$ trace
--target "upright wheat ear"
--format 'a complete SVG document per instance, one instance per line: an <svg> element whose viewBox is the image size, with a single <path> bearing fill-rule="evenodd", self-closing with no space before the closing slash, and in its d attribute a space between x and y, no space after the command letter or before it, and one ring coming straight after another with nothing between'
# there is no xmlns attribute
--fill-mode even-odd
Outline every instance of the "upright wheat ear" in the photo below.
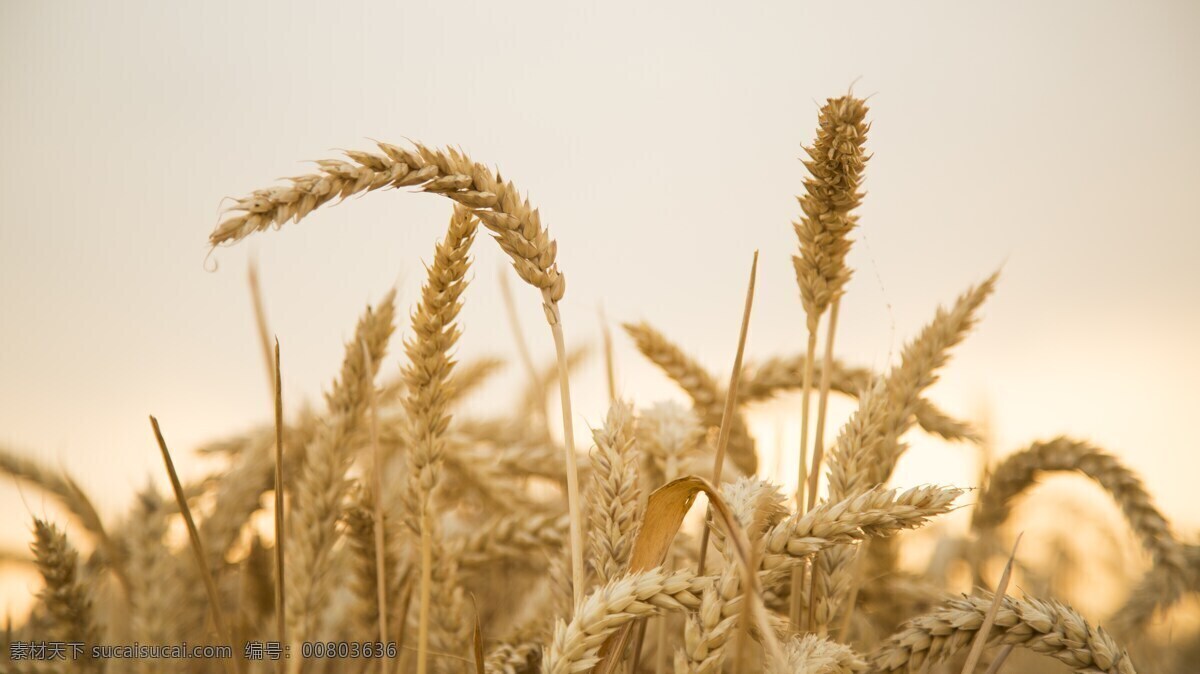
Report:
<svg viewBox="0 0 1200 674"><path fill-rule="evenodd" d="M794 227L801 253L792 259L805 313L808 334L802 392L800 452L796 498L798 509L811 509L816 503L823 449L824 420L834 360L833 347L841 296L852 272L844 261L850 247L849 232L856 226L857 217L850 213L861 201L860 178L866 159L862 148L868 127L864 122L867 109L864 102L849 96L829 100L820 112L817 138L812 146L805 149L810 159L804 163L811 175L804 182L806 194L798 198L803 214ZM808 464L809 411L819 323L828 308L830 313L811 469ZM797 569L794 574L790 616L793 626L798 627L801 615L799 584L802 570Z"/></svg>
<svg viewBox="0 0 1200 674"><path fill-rule="evenodd" d="M419 601L417 673L424 674L427 670L428 647L434 584L433 553L437 533L431 498L439 482L445 446L444 435L450 421L448 405L453 387L451 379L454 366L451 353L460 333L456 320L462 306L460 298L467 285L466 276L470 265L469 254L477 227L475 218L468 209L458 206L451 219L445 239L438 244L433 262L428 268L428 278L422 289L422 300L412 315L413 337L404 343L409 362L402 372L408 389L403 404L408 414L409 476L408 490L410 527L420 536L420 560L421 575Z"/></svg>
<svg viewBox="0 0 1200 674"><path fill-rule="evenodd" d="M306 456L295 482L288 522L288 559L286 593L286 629L295 654L304 641L322 638L323 610L334 584L332 559L335 546L342 534L337 525L349 484L345 476L353 460L353 441L363 430L367 405L366 387L373 386L379 364L384 357L394 328L394 291L390 291L375 309L368 307L358 321L353 339L346 344L341 371L326 399L329 416L327 422L320 425L306 450ZM364 369L364 343L376 370ZM289 671L298 669L303 659L298 654L289 661Z"/></svg>
<svg viewBox="0 0 1200 674"><path fill-rule="evenodd" d="M46 637L67 641L80 641L89 645L97 643L98 633L94 625L92 604L86 589L78 577L78 553L69 543L65 535L55 526L40 519L34 518L35 541L32 547L36 564L45 584L39 595L50 616L50 631Z"/></svg>

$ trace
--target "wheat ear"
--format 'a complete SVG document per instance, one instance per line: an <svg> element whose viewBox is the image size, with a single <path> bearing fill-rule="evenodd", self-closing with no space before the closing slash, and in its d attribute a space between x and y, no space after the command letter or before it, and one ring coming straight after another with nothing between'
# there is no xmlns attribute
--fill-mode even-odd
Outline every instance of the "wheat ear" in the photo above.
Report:
<svg viewBox="0 0 1200 674"><path fill-rule="evenodd" d="M39 488L55 498L96 541L106 566L110 569L128 595L131 587L124 567L122 550L110 537L92 501L74 479L64 471L53 470L35 461L22 457L16 451L0 445L0 472Z"/></svg>
<svg viewBox="0 0 1200 674"><path fill-rule="evenodd" d="M849 212L860 203L859 178L866 159L861 148L868 128L864 122L867 107L859 100L846 96L838 99L829 99L820 111L817 137L812 146L805 149L810 159L804 163L811 176L804 181L805 195L798 197L803 216L793 227L799 242L799 255L793 257L793 265L805 312L808 337L802 386L800 447L796 497L798 510L811 509L816 503L823 447L824 416L833 361L833 343L840 297L852 273L844 260L850 247L849 234L858 219ZM831 305L825 360L811 468L808 456L810 399L820 319ZM800 591L803 570L793 570L790 616L793 626L799 627L801 615Z"/></svg>
<svg viewBox="0 0 1200 674"><path fill-rule="evenodd" d="M125 543L128 550L128 570L131 577L140 579L133 595L130 619L133 639L143 643L164 644L183 639L185 635L176 616L185 605L181 590L186 582L180 575L177 560L165 543L168 526L169 509L160 494L152 487L147 487L138 494L133 513L125 538ZM138 671L151 674L156 670L151 662L139 663Z"/></svg>
<svg viewBox="0 0 1200 674"><path fill-rule="evenodd" d="M326 397L329 418L318 428L296 482L290 515L288 547L293 554L288 566L286 608L287 632L295 652L303 641L317 638L326 601L333 584L331 575L332 551L340 533L337 527L348 485L346 473L353 458L352 442L361 430L367 407L366 387L372 386L394 328L394 291L390 291L374 310L368 307L358 321L354 338L346 344L341 373ZM375 371L364 371L363 344L367 345ZM291 662L297 667L302 658L296 657Z"/></svg>
<svg viewBox="0 0 1200 674"><path fill-rule="evenodd" d="M514 562L532 565L544 565L546 553L563 548L567 541L570 520L565 513L521 513L500 516L489 520L481 526L472 529L467 535L447 541L448 553L457 559L460 566L464 569L486 570L486 566L500 562Z"/></svg>
<svg viewBox="0 0 1200 674"><path fill-rule="evenodd" d="M44 586L38 595L50 618L49 635L65 641L79 641L89 645L97 643L98 632L94 620L92 602L85 587L78 576L78 553L68 541L65 534L53 524L34 518L35 540L31 547L36 565L44 581Z"/></svg>
<svg viewBox="0 0 1200 674"><path fill-rule="evenodd" d="M655 486L675 479L682 475L684 462L698 451L703 431L698 417L694 412L673 401L658 402L640 412L637 424L637 434L647 470L652 476Z"/></svg>
<svg viewBox="0 0 1200 674"><path fill-rule="evenodd" d="M765 533L765 554L762 564L763 570L790 572L798 560L832 546L856 542L869 538L889 536L901 530L919 527L931 518L949 511L954 501L963 491L957 488L924 486L909 489L902 492L877 487L856 496L835 503L823 502L804 514L795 513Z"/></svg>
<svg viewBox="0 0 1200 674"><path fill-rule="evenodd" d="M588 494L590 528L588 533L591 564L599 584L604 584L626 570L640 517L640 492L638 471L639 451L635 436L632 410L628 403L614 400L610 407L603 426L593 431L595 446L591 454L592 472L592 486Z"/></svg>
<svg viewBox="0 0 1200 674"><path fill-rule="evenodd" d="M597 589L577 607L570 622L558 621L554 630L554 635L543 656L542 671L546 674L565 674L588 671L598 663L600 646L621 627L638 619L659 613L664 610L680 611L700 606L699 596L706 580L697 578L692 571L683 570L671 573L656 568L648 571L635 572L615 579Z"/></svg>
<svg viewBox="0 0 1200 674"><path fill-rule="evenodd" d="M748 625L742 611L747 607L744 600L739 564L732 551L722 546L725 565L713 583L708 584L702 593L699 610L685 623L684 647L675 655L676 674L714 674L721 671L726 655L726 649L739 624ZM762 560L761 549L764 532L779 523L786 514L782 496L772 484L753 478L743 478L723 486L722 495L735 519L745 532L756 556ZM719 540L724 541L724 529L718 529Z"/></svg>
<svg viewBox="0 0 1200 674"><path fill-rule="evenodd" d="M786 357L775 357L747 367L742 379L738 398L743 404L765 400L782 391L802 389L805 358L803 354ZM978 432L967 423L952 417L938 408L927 399L922 398L917 404L914 420L923 430L949 441L964 441L978 444L981 440ZM870 387L876 377L868 368L850 367L835 360L832 367L828 368L817 362L813 377L823 379L829 377L829 390L855 398L864 390Z"/></svg>
<svg viewBox="0 0 1200 674"><path fill-rule="evenodd" d="M830 467L830 499L841 499L888 481L904 449L900 439L912 424L915 412L920 406L923 392L937 380L937 371L948 361L951 348L963 340L976 321L979 308L994 289L999 274L994 275L960 295L949 310L939 307L933 319L903 350L900 363L895 366L870 400L860 401L860 407L839 438ZM842 548L819 555L814 565L809 610L810 627L822 631L832 622L846 594L855 594L851 589L855 565L851 563L854 551ZM853 612L854 606L846 606L845 610Z"/></svg>
<svg viewBox="0 0 1200 674"><path fill-rule="evenodd" d="M939 307L932 321L903 350L900 363L889 374L886 380L889 412L884 442L880 445L878 469L873 476L875 482L884 482L889 479L903 450L898 440L910 426L925 390L938 380L938 371L948 362L951 349L962 341L976 323L979 309L994 290L998 277L997 272L960 295L949 310Z"/></svg>
<svg viewBox="0 0 1200 674"><path fill-rule="evenodd" d="M432 509L432 495L439 483L445 449L444 436L450 421L448 402L453 386L452 377L454 365L452 351L461 332L456 321L462 306L461 296L466 287L470 261L469 253L477 230L477 220L468 208L457 206L450 221L445 238L438 245L422 291L422 300L411 316L413 337L404 342L408 361L403 371L407 392L403 400L408 417L409 452L408 461L409 477L407 498L412 500L409 510L410 525L420 537L421 573L419 604L417 673L423 674L427 671L433 588L433 545L439 534L435 529L436 519Z"/></svg>
<svg viewBox="0 0 1200 674"><path fill-rule="evenodd" d="M1077 472L1087 476L1104 488L1121 508L1129 524L1153 559L1160 581L1154 602L1169 605L1181 595L1187 583L1188 572L1183 547L1172 532L1169 522L1160 512L1138 477L1115 457L1089 443L1059 436L1049 441L1035 443L1025 450L1009 456L993 471L976 507L973 524L977 529L991 531L1005 522L1017 497L1036 484L1039 475L1049 472ZM1144 609L1119 613L1118 621L1124 628L1143 623L1148 614Z"/></svg>
<svg viewBox="0 0 1200 674"><path fill-rule="evenodd" d="M1092 625L1070 607L1054 601L1004 597L996 614L988 646L1010 645L1024 648L1057 659L1081 674L1136 674L1128 656L1103 629ZM993 597L988 593L982 596L953 599L932 612L910 621L871 656L873 666L881 672L920 672L929 664L940 662L968 648L991 606Z"/></svg>
<svg viewBox="0 0 1200 674"><path fill-rule="evenodd" d="M801 227L807 234L800 236L802 261L796 263L797 277L803 287L805 279L815 283L809 301L805 305L811 331L816 331L811 312L824 302L828 292L829 317L814 439L814 448L808 488L808 508L815 504L823 456L825 416L834 360L834 345L841 297L851 272L844 260L851 244L847 234L856 226L857 218L852 212L861 202L860 182L867 158L863 148L869 126L864 120L868 109L863 101L848 95L837 99L830 99L820 112L820 126L814 146L806 149L810 159L805 163L812 177L805 181L806 196L799 198L804 215Z"/></svg>
<svg viewBox="0 0 1200 674"><path fill-rule="evenodd" d="M856 674L866 671L868 665L865 659L848 646L811 634L801 636L795 636L784 644L785 661L768 660L765 669L766 674Z"/></svg>

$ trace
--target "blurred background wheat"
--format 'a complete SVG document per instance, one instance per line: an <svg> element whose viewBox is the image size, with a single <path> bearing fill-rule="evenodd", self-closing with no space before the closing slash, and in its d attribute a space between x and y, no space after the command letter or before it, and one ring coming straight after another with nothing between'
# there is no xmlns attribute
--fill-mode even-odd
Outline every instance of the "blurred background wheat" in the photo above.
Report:
<svg viewBox="0 0 1200 674"><path fill-rule="evenodd" d="M870 161L835 350L845 362L883 372L941 304L1003 262L1003 280L980 329L961 347L928 399L978 431L979 443L952 443L914 432L892 484L979 486L987 469L1031 442L1069 434L1113 454L1138 474L1181 539L1194 542L1200 514L1193 491L1200 460L1188 449L1197 394L1200 276L1191 258L1200 241L1190 194L1200 175L1196 164L1200 11L1183 1L1136 8L1111 3L1011 4L1001 10L932 3L920 7L712 7L609 3L598 7L411 5L107 5L0 4L0 146L0 316L0 441L68 493L85 492L108 527L132 511L167 507L138 496L150 482L170 502L165 472L144 415L162 418L185 484L224 467L222 455L189 451L269 422L271 395L244 270L255 260L270 330L285 342L284 415L297 420L322 403L362 309L395 285L397 338L379 366L381 383L398 378L412 308L446 223L446 205L428 197L371 196L212 255L220 271L207 273L202 235L221 220L216 203L276 177L315 170L297 162L370 146L369 138L454 143L515 179L552 224L571 289L562 313L571 345L592 347L572 376L577 444L587 450L608 409L602 314L611 324L617 390L640 408L665 399L691 403L618 326L648 320L723 385L733 353L749 252L763 251L746 361L804 354L806 331L792 267L803 155L825 99L853 87L870 104ZM1084 477L1058 476L1020 498L1007 526L1025 532L1018 575L1026 592L1065 599L1090 618L1111 616L1151 564L1113 501ZM527 379L496 278L508 265L494 245L476 245L457 354L467 366L492 358L507 362L456 408L463 418L505 418ZM34 515L57 523L88 556L87 522L23 480L0 483L0 600L21 625L42 581L26 562ZM758 472L791 493L797 485L801 395L793 390L745 405L741 421L758 445ZM905 538L899 567L938 574L945 587L966 591L976 579L962 548L975 508L940 516L934 526ZM514 310L539 372L556 353L538 297L513 287ZM1195 606L1186 605L1155 620L1156 637L1182 643L1195 631ZM534 404L551 438L562 439L553 379ZM834 395L825 437L831 442L856 403ZM1003 564L1007 550L990 550L991 565ZM186 550L177 522L168 534Z"/></svg>

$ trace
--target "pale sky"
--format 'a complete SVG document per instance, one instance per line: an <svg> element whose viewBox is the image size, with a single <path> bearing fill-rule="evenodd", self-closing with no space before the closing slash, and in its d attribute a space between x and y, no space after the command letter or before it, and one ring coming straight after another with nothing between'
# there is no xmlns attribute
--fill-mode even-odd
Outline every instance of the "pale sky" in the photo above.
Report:
<svg viewBox="0 0 1200 674"><path fill-rule="evenodd" d="M272 328L283 344L288 407L316 398L338 370L342 346L362 308L398 282L405 316L451 209L444 199L398 191L373 193L218 253L216 274L204 269L207 237L222 201L308 169L303 162L383 140L459 145L527 190L557 239L568 288L563 308L568 341L596 341L600 303L613 321L649 319L725 378L731 363L749 259L757 247L763 259L747 354L762 357L803 348L803 318L791 267L803 144L813 137L819 103L848 89L871 97L870 161L851 284L839 324L839 353L849 361L883 368L940 304L1003 264L1003 278L979 328L960 349L930 396L949 411L968 417L989 409L1001 454L1062 432L1096 441L1140 472L1164 509L1189 534L1200 526L1194 416L1200 405L1199 225L1194 200L1200 174L1200 5L1191 2L827 3L472 3L4 2L0 7L0 440L70 470L113 518L150 475L162 482L162 467L145 415L157 414L187 476L200 468L186 450L267 418L268 400L245 280L247 259L257 254ZM459 355L515 355L495 283L503 255L481 237ZM918 441L896 481L971 484L976 457L969 448ZM25 547L32 512L48 510L37 493L0 482L0 546ZM623 392L643 404L680 394L617 334ZM580 425L602 418L605 393L596 361L574 381ZM516 285L526 331L540 360L554 353L534 292ZM796 405L787 402L754 411L755 429L787 428ZM477 409L505 409L503 383Z"/></svg>

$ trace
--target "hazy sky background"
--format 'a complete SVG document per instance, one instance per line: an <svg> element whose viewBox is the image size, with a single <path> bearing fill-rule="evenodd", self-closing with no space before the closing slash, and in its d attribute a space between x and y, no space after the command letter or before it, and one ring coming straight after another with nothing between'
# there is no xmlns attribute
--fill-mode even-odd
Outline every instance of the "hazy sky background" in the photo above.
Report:
<svg viewBox="0 0 1200 674"><path fill-rule="evenodd" d="M790 262L801 179L800 146L813 136L819 102L848 90L872 97L868 193L851 262L857 271L842 309L838 351L851 362L883 368L940 304L1004 264L1003 280L976 333L960 348L931 397L956 415L991 416L1001 454L1062 432L1094 440L1137 468L1166 512L1189 534L1200 525L1195 419L1200 403L1200 277L1195 196L1200 179L1200 5L1195 3L1029 2L1002 3L549 3L55 3L3 1L0 12L0 440L70 470L114 518L149 477L166 484L146 416L156 413L187 477L201 467L186 450L267 418L268 398L245 280L247 258L257 255L272 329L283 342L288 408L316 399L335 373L359 311L398 282L406 315L451 208L443 198L392 191L369 195L217 253L219 272L205 271L206 240L222 200L308 170L303 162L381 139L459 145L527 190L557 239L569 289L563 307L569 342L596 341L600 303L613 321L649 319L721 375L728 376L751 252L763 252L748 354L758 358L803 348L803 318ZM481 237L459 355L514 355L495 283L503 255ZM976 453L919 438L896 481L973 483ZM51 511L40 494L0 483L0 546L24 548L32 512ZM644 403L680 394L617 334L622 391ZM598 361L574 381L580 422L600 420L605 396ZM755 409L752 420L769 450L778 427L793 448L795 402ZM534 291L516 287L526 331L540 360L554 353ZM475 407L504 409L504 381Z"/></svg>

